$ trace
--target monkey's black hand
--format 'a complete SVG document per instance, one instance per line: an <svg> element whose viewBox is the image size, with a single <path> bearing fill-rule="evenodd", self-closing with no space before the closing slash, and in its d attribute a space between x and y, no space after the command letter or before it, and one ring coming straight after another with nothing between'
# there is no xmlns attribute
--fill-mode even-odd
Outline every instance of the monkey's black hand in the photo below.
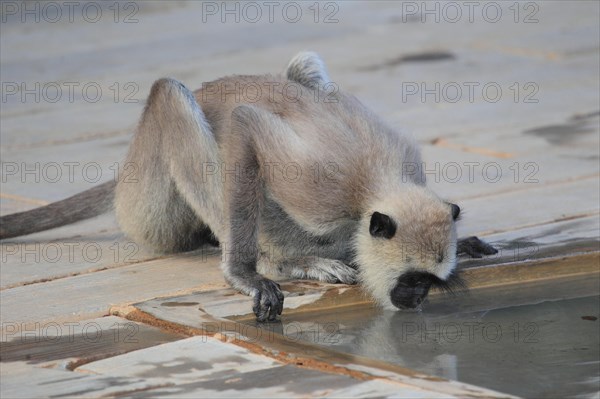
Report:
<svg viewBox="0 0 600 399"><path fill-rule="evenodd" d="M457 247L457 255L462 254L466 254L474 258L480 258L484 255L491 255L496 254L498 250L474 236L458 240Z"/></svg>
<svg viewBox="0 0 600 399"><path fill-rule="evenodd" d="M270 321L275 321L278 315L282 313L283 308L284 296L280 289L280 285L266 278L263 278L256 282L256 293L254 296L254 301L253 310L259 322Z"/></svg>

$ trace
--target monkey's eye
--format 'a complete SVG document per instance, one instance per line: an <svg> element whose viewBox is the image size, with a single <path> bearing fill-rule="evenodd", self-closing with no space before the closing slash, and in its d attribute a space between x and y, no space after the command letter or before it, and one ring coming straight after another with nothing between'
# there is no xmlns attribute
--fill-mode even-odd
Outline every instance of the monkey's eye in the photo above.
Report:
<svg viewBox="0 0 600 399"><path fill-rule="evenodd" d="M452 217L455 222L459 217L461 211L459 206L451 203L451 205L450 203Z"/></svg>

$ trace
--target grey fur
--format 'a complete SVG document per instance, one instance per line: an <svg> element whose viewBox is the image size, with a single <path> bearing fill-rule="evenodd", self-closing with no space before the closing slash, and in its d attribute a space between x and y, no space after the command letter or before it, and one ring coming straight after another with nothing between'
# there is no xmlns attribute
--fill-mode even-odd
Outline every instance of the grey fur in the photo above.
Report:
<svg viewBox="0 0 600 399"><path fill-rule="evenodd" d="M115 195L115 207L117 218L123 231L134 240L163 252L172 252L194 249L202 244L210 229L218 238L221 234L220 221L222 217L222 184L217 180L203 181L201 171L202 163L219 163L220 159L216 142L202 112L192 94L180 83L172 79L161 79L154 83L125 161L124 165L135 165L135 174L126 176L118 182Z"/></svg>
<svg viewBox="0 0 600 399"><path fill-rule="evenodd" d="M313 88L319 88L323 89L325 85L330 82L324 63L316 53L312 52L299 52L288 64L286 71L286 76L290 81L294 81L299 83L306 87Z"/></svg>
<svg viewBox="0 0 600 399"><path fill-rule="evenodd" d="M93 188L60 201L38 208L28 211L7 215L0 218L0 240L26 235L58 227L94 217L112 209L115 181L110 181Z"/></svg>
<svg viewBox="0 0 600 399"><path fill-rule="evenodd" d="M389 295L401 275L409 270L421 270L443 279L451 274L456 264L456 238L452 207L426 188L419 150L415 142L391 128L353 97L342 92L325 92L322 86L330 80L322 62L315 53L300 53L290 63L284 76L233 76L220 79L194 94L174 79L161 79L154 84L125 162L134 165L137 173L117 183L114 198L118 221L128 236L159 251L168 252L187 250L219 240L222 250L222 268L227 281L239 291L254 297L254 310L259 320L274 320L283 309L283 295L278 285L260 274L270 272L285 276L351 283L358 281L384 306L391 305ZM369 220L375 211L384 213L399 226L394 237L381 238L370 235ZM76 204L88 210L73 217L60 219L50 227L71 222L107 209L106 202L112 196L111 185L101 190L101 205ZM2 217L3 231L27 234L13 226L21 220L31 220L32 212ZM62 209L73 204L68 199L33 212L41 214L49 207ZM291 100L282 88L294 85L300 95ZM244 96L231 95L231 90L245 86ZM295 172L293 179L283 173L290 165ZM408 175L403 168L406 163L416 167ZM82 193L80 198L91 202L90 195ZM37 232L49 224L31 227ZM61 212L43 215L47 219ZM317 101L326 97L331 101Z"/></svg>

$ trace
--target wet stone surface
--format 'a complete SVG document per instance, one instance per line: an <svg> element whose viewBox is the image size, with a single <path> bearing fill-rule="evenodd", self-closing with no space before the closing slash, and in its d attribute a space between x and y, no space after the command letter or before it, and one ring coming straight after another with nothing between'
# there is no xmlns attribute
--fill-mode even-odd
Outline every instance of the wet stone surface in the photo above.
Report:
<svg viewBox="0 0 600 399"><path fill-rule="evenodd" d="M337 350L378 359L444 378L461 381L523 397L570 397L591 395L598 391L600 347L600 294L598 275L523 284L474 291L456 298L439 296L429 299L421 312L401 312L383 311L370 307L362 307L286 317L281 325L268 327L292 340L302 340L319 344Z"/></svg>

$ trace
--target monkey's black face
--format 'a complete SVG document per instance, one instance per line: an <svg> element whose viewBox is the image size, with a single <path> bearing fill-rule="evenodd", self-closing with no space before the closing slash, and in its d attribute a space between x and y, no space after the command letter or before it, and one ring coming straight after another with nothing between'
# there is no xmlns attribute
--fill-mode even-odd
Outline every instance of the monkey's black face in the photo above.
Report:
<svg viewBox="0 0 600 399"><path fill-rule="evenodd" d="M432 278L438 278L433 275L425 272L412 271L402 274L390 294L393 305L401 309L413 309L419 306L425 299L432 285Z"/></svg>
<svg viewBox="0 0 600 399"><path fill-rule="evenodd" d="M447 291L452 291L454 286L464 287L464 282L455 274L451 274L447 280L443 280L431 273L420 271L409 271L400 276L395 286L390 293L390 298L393 305L400 309L415 309L424 301L429 292L430 288L435 287Z"/></svg>

